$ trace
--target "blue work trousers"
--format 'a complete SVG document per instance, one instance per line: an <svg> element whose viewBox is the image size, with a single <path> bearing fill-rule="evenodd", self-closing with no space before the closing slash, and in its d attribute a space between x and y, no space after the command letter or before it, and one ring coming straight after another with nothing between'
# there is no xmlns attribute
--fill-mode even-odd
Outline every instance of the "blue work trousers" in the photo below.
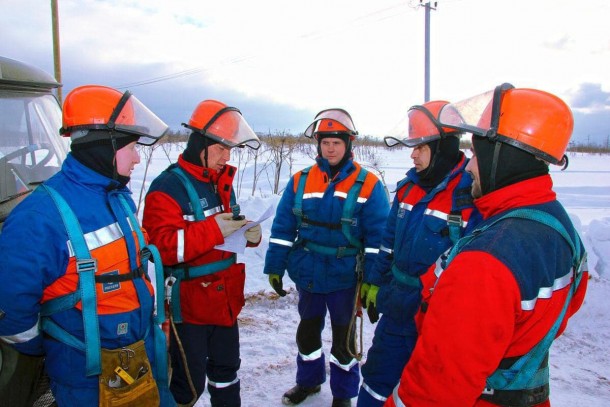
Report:
<svg viewBox="0 0 610 407"><path fill-rule="evenodd" d="M172 329L170 340L170 351L172 370L170 389L177 403L182 404L188 404L194 397L187 378L189 374L196 391L196 396L198 400L205 388L206 376L208 380L208 390L210 394L211 405L215 407L237 407L241 406L240 395L240 384L237 374L241 363L239 345L239 331L237 321L233 326L227 327L208 325L198 325L185 323L175 324L187 362L188 372L183 362L183 356Z"/></svg>
<svg viewBox="0 0 610 407"><path fill-rule="evenodd" d="M332 341L330 367L330 388L334 397L342 399L350 399L357 395L360 378L358 361L352 356L355 352L353 344L348 350L348 335L354 335L354 327L348 327L354 310L355 287L326 294L312 293L299 288L299 300L298 309L301 320L298 327L296 338L298 349L296 383L305 387L312 387L324 383L326 379L325 358L322 349L322 340L321 335L324 327L327 310L330 316L332 332Z"/></svg>
<svg viewBox="0 0 610 407"><path fill-rule="evenodd" d="M413 319L404 326L404 321L397 322L395 319L382 315L375 330L372 345L367 354L366 361L362 368L363 382L358 396L357 407L381 407L399 382L403 369L410 357L416 343L417 335Z"/></svg>

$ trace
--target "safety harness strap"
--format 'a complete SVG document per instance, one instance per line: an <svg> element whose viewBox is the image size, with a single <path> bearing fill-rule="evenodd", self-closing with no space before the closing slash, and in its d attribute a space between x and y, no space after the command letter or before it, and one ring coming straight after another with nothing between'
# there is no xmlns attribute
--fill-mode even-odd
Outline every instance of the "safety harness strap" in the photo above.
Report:
<svg viewBox="0 0 610 407"><path fill-rule="evenodd" d="M301 171L301 175L297 187L293 209L293 213L297 219L297 231L303 223L325 227L332 230L341 229L343 234L349 242L351 246L345 247L330 247L311 242L312 241L301 240L301 244L309 250L326 255L340 257L356 256L363 248L363 243L352 235L351 228L354 224L353 215L360 192L368 173L364 168L360 168L358 175L353 185L349 190L343 206L341 222L337 224L332 224L320 222L308 219L302 210L302 203L307 177L312 166Z"/></svg>
<svg viewBox="0 0 610 407"><path fill-rule="evenodd" d="M572 253L572 270L573 274L572 287L569 291L558 318L544 337L526 354L520 357L508 368L498 368L487 380L487 387L483 394L491 396L497 390L505 391L538 390L549 383L549 377L548 366L543 363L548 356L548 352L565 316L573 294L580 282L582 275L582 266L586 260L586 254L581 254L581 245L580 238L576 234L576 243L561 223L549 213L534 209L522 208L507 213L487 225L475 229L472 233L459 240L449 253L444 268L449 264L462 249L466 245L484 231L502 220L509 218L518 218L536 221L554 229L561 235L570 246Z"/></svg>
<svg viewBox="0 0 610 407"><path fill-rule="evenodd" d="M79 278L78 290L82 306L82 315L85 341L86 371L87 376L97 375L101 374L101 344L97 314L97 303L95 285L95 274L97 270L97 261L91 257L80 225L75 215L63 197L48 185L41 184L50 196L58 208L74 251L76 259L76 267ZM73 342L68 333L62 329L63 333L57 332L55 338L69 344ZM55 331L48 322L50 318L42 316L42 330L46 328Z"/></svg>
<svg viewBox="0 0 610 407"><path fill-rule="evenodd" d="M352 235L351 228L353 225L353 215L357 201L366 178L369 172L363 168L361 168L354 184L348 192L347 197L344 203L341 221L343 233L352 246L361 250L363 247L363 243Z"/></svg>
<svg viewBox="0 0 610 407"><path fill-rule="evenodd" d="M201 220L205 219L201 205L199 202L199 197L192 183L188 178L185 173L180 167L176 166L169 171L177 176L186 190L196 220Z"/></svg>
<svg viewBox="0 0 610 407"><path fill-rule="evenodd" d="M466 177L462 177L453 195L451 212L448 217L447 221L449 233L449 237L454 245L461 237L463 228L463 221L462 212L465 208L472 207L473 199L471 193L471 181ZM465 186L461 185L465 182Z"/></svg>
<svg viewBox="0 0 610 407"><path fill-rule="evenodd" d="M317 244L310 241L303 240L303 244L306 249L325 255L332 256L339 258L356 256L361 250L361 249L354 247L330 247Z"/></svg>
<svg viewBox="0 0 610 407"><path fill-rule="evenodd" d="M395 263L393 263L391 269L393 275L395 279L404 285L409 286L415 287L419 288L421 284L419 277L415 277L403 272L397 267Z"/></svg>
<svg viewBox="0 0 610 407"><path fill-rule="evenodd" d="M166 346L166 337L160 325L165 322L164 293L163 267L160 254L156 246L152 245L147 245L143 234L141 228L137 227L138 223L134 214L130 209L126 200L121 194L119 198L121 205L129 217L130 221L134 226L140 247L142 248L140 254L142 262L140 268L152 258L153 263L155 267L155 279L156 309L152 316L153 328L153 342L154 342L156 381L164 385L168 385L169 381L168 372L166 367L168 364ZM148 277L148 273L143 274Z"/></svg>
<svg viewBox="0 0 610 407"><path fill-rule="evenodd" d="M306 182L308 174L312 167L312 165L302 170L298 185L297 186L297 190L295 196L295 200L293 208L293 213L297 219L297 230L300 229L304 215L302 209L302 203L304 192Z"/></svg>

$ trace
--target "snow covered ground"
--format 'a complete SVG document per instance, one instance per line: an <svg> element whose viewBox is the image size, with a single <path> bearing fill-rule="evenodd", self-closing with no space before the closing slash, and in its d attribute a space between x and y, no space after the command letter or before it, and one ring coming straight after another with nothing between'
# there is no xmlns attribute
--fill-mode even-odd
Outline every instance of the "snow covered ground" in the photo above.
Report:
<svg viewBox="0 0 610 407"><path fill-rule="evenodd" d="M583 306L578 314L572 318L563 336L556 340L551 350L551 399L553 407L610 407L610 269L610 156L577 154L571 155L569 168L563 172L553 166L552 173L555 190L580 232L588 252L591 275L588 292ZM238 260L247 264L246 304L239 318L240 327L242 364L240 370L242 405L246 407L281 406L281 395L294 384L296 371L296 352L295 335L298 322L297 305L297 294L288 276L283 279L288 292L287 297L279 298L268 285L266 276L262 272L272 222L271 218L263 222L263 240L258 248L248 249ZM247 167L242 170L244 176L243 187L239 201L243 213L249 219L257 219L268 207L277 205L280 196L273 195L266 176L261 177L255 196L249 196L251 188L252 168ZM410 150L394 150L378 149L376 161L391 192L411 165ZM156 149L146 179L146 185L169 164L169 156L174 161L180 151L172 150L169 155L161 149ZM319 394L308 398L301 406L330 406L332 398L327 380ZM144 177L145 165L143 156L142 163L133 174L131 186L137 201ZM375 328L364 316L364 362ZM299 155L293 164L293 172L312 164L312 159ZM324 329L324 349L328 358L330 347L330 329ZM207 390L197 403L196 407L210 406ZM285 185L290 175L282 173L281 184Z"/></svg>

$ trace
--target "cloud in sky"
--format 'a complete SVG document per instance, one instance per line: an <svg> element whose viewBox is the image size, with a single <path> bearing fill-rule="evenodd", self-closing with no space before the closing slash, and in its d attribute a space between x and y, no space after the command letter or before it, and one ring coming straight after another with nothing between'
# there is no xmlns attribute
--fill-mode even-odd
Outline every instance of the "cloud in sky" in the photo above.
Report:
<svg viewBox="0 0 610 407"><path fill-rule="evenodd" d="M610 92L603 91L600 83L582 83L571 98L571 103L572 107L593 110L601 110L610 108Z"/></svg>
<svg viewBox="0 0 610 407"><path fill-rule="evenodd" d="M424 10L417 1L391 0L288 1L284 0L213 2L193 0L61 0L59 6L63 94L86 82L127 87L174 128L188 119L193 108L203 99L216 98L239 108L255 130L302 132L320 109L340 106L350 112L360 133L382 137L400 121L410 106L424 102ZM610 85L606 67L610 66L610 33L606 28L610 4L605 0L591 0L577 5L552 0L491 2L484 0L438 0L437 10L430 12L430 98L457 101L510 81L514 86L539 88L556 94L578 109L598 100ZM50 2L35 0L3 0L0 16L0 55L32 63L53 73ZM605 134L607 129L594 129L594 133Z"/></svg>

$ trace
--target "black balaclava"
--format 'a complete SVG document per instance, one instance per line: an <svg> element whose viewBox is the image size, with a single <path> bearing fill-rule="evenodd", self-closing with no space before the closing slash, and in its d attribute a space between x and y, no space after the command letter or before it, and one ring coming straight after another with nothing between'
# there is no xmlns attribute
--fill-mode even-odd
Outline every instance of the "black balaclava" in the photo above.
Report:
<svg viewBox="0 0 610 407"><path fill-rule="evenodd" d="M203 163L201 160L201 152L206 149L210 146L219 143L211 138L205 136L198 132L192 132L189 137L186 149L183 151L182 156L183 159L192 164L203 167L207 167L209 163Z"/></svg>
<svg viewBox="0 0 610 407"><path fill-rule="evenodd" d="M344 141L346 148L345 153L341 160L334 166L330 165L331 175L331 179L335 176L345 164L352 156L352 147L351 136L346 133L337 134L333 134L317 133L318 147L318 155L322 158L322 154L320 146L321 142L324 138L338 138Z"/></svg>
<svg viewBox="0 0 610 407"><path fill-rule="evenodd" d="M87 135L71 143L71 152L74 158L87 167L98 173L107 177L118 181L122 186L126 186L131 177L121 175L116 172L116 165L115 156L117 151L129 144L139 139L139 137L122 133L105 130L90 130ZM115 140L114 147L111 139L111 135Z"/></svg>
<svg viewBox="0 0 610 407"><path fill-rule="evenodd" d="M460 158L459 149L460 138L453 136L444 137L427 143L431 151L430 165L426 169L419 172L420 181L419 185L424 188L432 188L439 184L455 166L458 162Z"/></svg>
<svg viewBox="0 0 610 407"><path fill-rule="evenodd" d="M499 189L516 183L524 180L548 174L549 170L548 165L543 161L537 158L532 154L508 144L493 141L486 137L473 136L472 141L477 160L482 194L484 195Z"/></svg>

